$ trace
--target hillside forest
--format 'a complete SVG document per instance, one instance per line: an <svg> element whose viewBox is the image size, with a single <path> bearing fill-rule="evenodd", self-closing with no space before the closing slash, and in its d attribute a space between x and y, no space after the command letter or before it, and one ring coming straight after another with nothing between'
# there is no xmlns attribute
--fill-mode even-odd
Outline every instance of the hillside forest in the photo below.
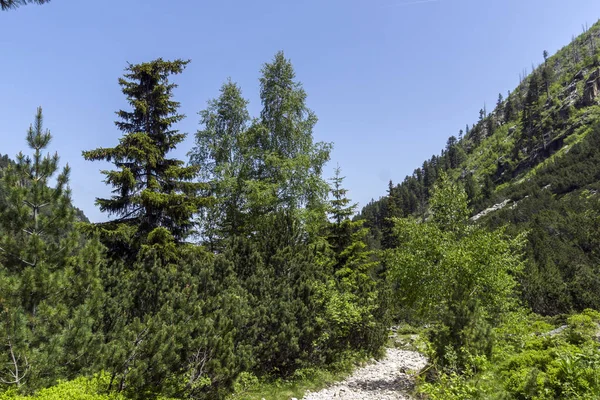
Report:
<svg viewBox="0 0 600 400"><path fill-rule="evenodd" d="M358 210L348 194L340 166L330 178L323 175L333 144L313 140L317 114L307 106L307 96L290 60L280 51L264 63L258 75L261 110L252 116L240 85L227 79L215 97L199 107L200 122L186 160L170 156L187 136L176 128L182 118L174 77L185 73L190 60L160 58L127 66L117 81L127 106L116 111L115 126L122 136L112 146L82 151L85 160L111 166L102 172L111 195L96 200L96 206L110 217L106 222L92 223L72 204L68 163L51 151L54 132L60 136L60 126L45 127L42 107L33 111L20 154L0 156L0 399L254 399L292 382L318 381L323 374L343 372L395 345L389 330L419 335L414 345L429 358L429 366L416 374L415 396L424 399L595 399L600 397L600 156L600 24L594 25L554 55L544 52L544 63L533 68L514 91L500 95L493 111L481 110L478 121L450 137L441 153L428 159L400 184L389 183L387 195ZM31 2L1 1L2 10L12 11Z"/></svg>

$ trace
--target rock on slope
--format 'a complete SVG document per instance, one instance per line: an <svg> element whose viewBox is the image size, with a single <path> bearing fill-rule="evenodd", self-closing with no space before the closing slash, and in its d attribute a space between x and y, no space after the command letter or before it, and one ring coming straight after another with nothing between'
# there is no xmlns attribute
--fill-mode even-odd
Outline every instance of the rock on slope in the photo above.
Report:
<svg viewBox="0 0 600 400"><path fill-rule="evenodd" d="M325 400L332 399L355 400L393 400L410 399L408 393L413 387L414 383L411 374L424 368L427 362L426 358L417 352L394 349L389 348L383 359L356 370L349 378L330 387L317 392L307 392L302 400Z"/></svg>

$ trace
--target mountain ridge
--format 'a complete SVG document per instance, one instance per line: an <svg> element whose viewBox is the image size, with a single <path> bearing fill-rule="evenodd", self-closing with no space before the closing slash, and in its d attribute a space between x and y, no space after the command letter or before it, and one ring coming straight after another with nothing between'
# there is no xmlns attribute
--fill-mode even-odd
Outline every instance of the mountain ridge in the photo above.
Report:
<svg viewBox="0 0 600 400"><path fill-rule="evenodd" d="M398 245L393 232L393 217L427 218L430 192L439 175L445 173L463 185L468 195L472 216L480 215L477 222L491 227L506 226L511 233L529 232L528 266L521 279L522 297L537 313L554 314L600 306L599 302L593 299L593 291L600 292L600 282L597 278L600 259L592 247L589 236L572 230L572 222L560 216L561 211L594 227L597 202L593 194L600 189L600 171L594 160L600 161L597 150L600 146L600 23L596 23L552 56L544 51L544 62L535 68L505 99L501 93L492 113L481 108L478 122L449 138L441 153L430 158L399 184L389 183L387 195L366 205L357 216L371 230L369 243L372 248L392 249ZM580 281L581 275L591 278L584 286Z"/></svg>

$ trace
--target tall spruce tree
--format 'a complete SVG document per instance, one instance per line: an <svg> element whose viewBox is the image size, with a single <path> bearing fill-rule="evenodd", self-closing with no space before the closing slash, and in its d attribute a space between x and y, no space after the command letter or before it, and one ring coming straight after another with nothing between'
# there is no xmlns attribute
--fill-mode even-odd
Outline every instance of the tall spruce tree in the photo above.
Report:
<svg viewBox="0 0 600 400"><path fill-rule="evenodd" d="M393 219L402 216L402 211L401 204L402 200L399 195L399 187L394 185L390 179L388 186L388 193L386 198L385 207L383 214L382 245L382 249L390 249L396 247L398 243L396 236L393 231L394 224Z"/></svg>
<svg viewBox="0 0 600 400"><path fill-rule="evenodd" d="M173 397L218 398L221 392L228 390L240 369L234 341L240 328L234 321L243 321L244 291L238 286L230 264L222 260L218 261L202 248L183 243L193 228L192 217L208 200L199 194L208 192L206 184L191 182L198 174L198 165L185 166L181 160L166 157L184 138L173 126L185 117L177 112L179 103L171 99L175 85L169 81L171 75L181 73L188 62L180 60L168 61L159 59L146 63L128 66L126 75L119 82L133 110L116 112L121 119L115 123L124 134L117 146L84 152L85 159L113 161L118 170L104 171L107 183L114 187L112 198L96 200L101 209L119 217L115 220L87 228L98 232L112 251L112 258L102 273L107 293L102 324L105 341L103 368L111 375L108 389L123 392L134 398L147 398L162 394Z"/></svg>
<svg viewBox="0 0 600 400"><path fill-rule="evenodd" d="M334 171L334 177L330 179L332 183L331 192L332 199L330 202L330 208L329 213L335 225L339 227L345 221L349 219L355 213L357 205L356 203L351 203L350 199L346 197L348 190L342 186L345 177L341 176L341 170L338 164Z"/></svg>
<svg viewBox="0 0 600 400"><path fill-rule="evenodd" d="M356 203L353 204L347 196L348 190L342 186L345 177L341 176L341 170L339 166L334 171L334 177L330 179L332 184L330 191L332 199L329 202L329 208L328 212L331 222L328 226L328 241L336 257L341 255L344 249L349 246L352 234L358 227L362 226L362 221L355 222L350 219L357 207ZM345 264L337 260L334 270L339 269L339 266Z"/></svg>
<svg viewBox="0 0 600 400"><path fill-rule="evenodd" d="M121 110L116 113L121 119L114 124L124 133L118 145L112 148L101 148L83 152L84 159L94 161L100 160L112 162L118 169L104 172L106 178L105 182L113 187L113 197L106 199L98 198L96 202L100 210L119 217L108 223L98 225L100 233L109 243L115 239L121 243L132 239L139 244L150 232L159 227L165 227L178 242L184 240L193 227L192 217L204 203L204 199L197 195L203 184L191 182L198 173L198 166L185 166L183 161L166 157L168 153L184 140L185 134L180 133L172 126L186 117L178 112L179 102L172 100L173 92L177 85L169 82L169 76L181 73L189 61L165 61L160 58L150 62L127 66L125 77L118 80L133 110L129 111Z"/></svg>
<svg viewBox="0 0 600 400"><path fill-rule="evenodd" d="M326 315L327 321L327 337L331 338L327 345L330 361L342 351L350 349L356 350L361 349L374 352L383 344L387 335L387 309L379 286L384 283L376 280L376 270L379 265L373 254L367 247L368 228L364 227L364 220L351 220L356 207L347 196L347 191L342 185L344 179L338 166L332 179L331 196L329 211L330 219L327 238L332 253L333 279L328 282Z"/></svg>

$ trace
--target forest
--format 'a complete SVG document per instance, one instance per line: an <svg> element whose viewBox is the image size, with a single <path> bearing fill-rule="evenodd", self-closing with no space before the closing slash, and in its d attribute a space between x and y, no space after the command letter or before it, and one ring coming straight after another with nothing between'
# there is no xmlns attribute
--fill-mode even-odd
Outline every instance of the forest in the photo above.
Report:
<svg viewBox="0 0 600 400"><path fill-rule="evenodd" d="M118 81L126 107L116 110L115 126L122 136L112 146L82 151L83 159L112 166L102 172L111 196L96 199L96 206L110 218L95 224L73 205L69 164L50 152L53 137L40 106L32 115L20 154L0 156L0 400L51 399L287 399L329 384L369 359L382 357L388 347L400 346L397 335L412 339L414 348L428 357L427 367L414 373L413 397L424 399L598 399L600 393L600 163L600 23L592 26L553 56L544 51L544 63L534 68L508 96L499 95L494 111L481 110L478 121L449 139L440 155L434 155L400 184L389 183L387 195L360 209L349 197L340 166L330 178L323 174L334 143L316 142L313 133L318 117L307 105L307 94L283 50L264 63L258 76L261 110L253 116L241 87L229 78L199 112L200 122L186 160L170 156L186 137L176 126L182 119L174 77L185 73L190 60L161 58L128 65ZM46 1L2 1L0 5L7 14L31 2L47 8Z"/></svg>

